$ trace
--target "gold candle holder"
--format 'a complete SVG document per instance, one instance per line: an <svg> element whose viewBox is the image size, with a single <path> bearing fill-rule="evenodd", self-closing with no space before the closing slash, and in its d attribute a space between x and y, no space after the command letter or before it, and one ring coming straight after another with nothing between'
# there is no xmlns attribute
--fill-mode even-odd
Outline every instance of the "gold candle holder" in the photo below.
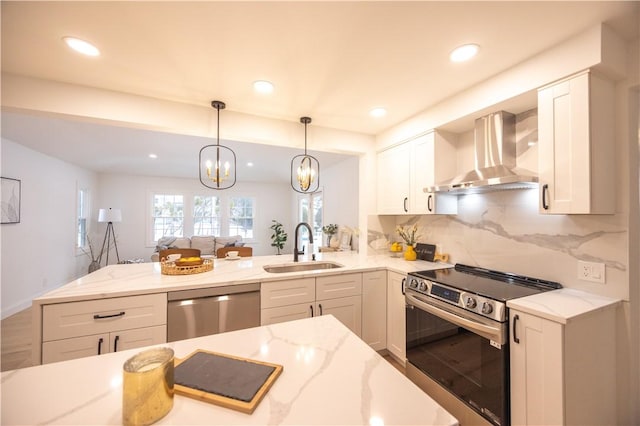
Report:
<svg viewBox="0 0 640 426"><path fill-rule="evenodd" d="M152 424L166 415L173 408L174 384L174 351L169 348L154 348L142 352L128 359L123 366L123 424L140 426Z"/></svg>

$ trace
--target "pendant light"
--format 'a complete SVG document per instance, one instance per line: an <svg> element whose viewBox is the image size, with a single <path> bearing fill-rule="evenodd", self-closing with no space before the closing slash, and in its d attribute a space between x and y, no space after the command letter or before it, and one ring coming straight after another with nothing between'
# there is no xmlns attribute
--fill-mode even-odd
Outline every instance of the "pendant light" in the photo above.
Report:
<svg viewBox="0 0 640 426"><path fill-rule="evenodd" d="M200 150L199 157L199 174L200 182L206 187L211 189L222 190L230 188L236 184L236 157L234 151L229 148L220 144L220 110L226 107L225 103L220 101L212 101L210 105L217 110L217 132L215 145L206 145Z"/></svg>
<svg viewBox="0 0 640 426"><path fill-rule="evenodd" d="M296 192L303 193L312 193L318 190L319 186L319 161L314 157L307 154L307 124L311 123L311 118L307 117L301 117L299 121L305 125L305 144L304 155L300 155L294 156L291 162L291 186Z"/></svg>

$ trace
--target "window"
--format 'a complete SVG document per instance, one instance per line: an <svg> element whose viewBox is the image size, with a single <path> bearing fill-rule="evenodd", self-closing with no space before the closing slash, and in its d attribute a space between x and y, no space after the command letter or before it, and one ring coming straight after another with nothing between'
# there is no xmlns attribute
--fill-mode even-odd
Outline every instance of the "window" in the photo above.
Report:
<svg viewBox="0 0 640 426"><path fill-rule="evenodd" d="M152 217L154 242L164 236L169 236L182 237L184 230L184 199L183 195L172 195L154 194L153 199L153 213Z"/></svg>
<svg viewBox="0 0 640 426"><path fill-rule="evenodd" d="M194 206L193 211L193 222L194 230L193 235L199 236L206 235L220 235L220 201L218 197L210 196L194 196L193 201Z"/></svg>
<svg viewBox="0 0 640 426"><path fill-rule="evenodd" d="M240 235L244 238L253 238L254 205L254 198L236 197L231 197L229 205L229 235Z"/></svg>
<svg viewBox="0 0 640 426"><path fill-rule="evenodd" d="M89 204L89 191L86 189L78 189L77 196L77 223L76 248L83 249L88 246L88 242L87 238L88 230Z"/></svg>
<svg viewBox="0 0 640 426"><path fill-rule="evenodd" d="M323 223L323 197L321 191L316 191L315 193L302 195L300 196L298 206L298 216L300 221L308 223L311 227L313 231L313 238L316 246L320 247L322 244L322 239L323 235L322 231ZM304 242L308 241L308 237L305 232L300 240Z"/></svg>

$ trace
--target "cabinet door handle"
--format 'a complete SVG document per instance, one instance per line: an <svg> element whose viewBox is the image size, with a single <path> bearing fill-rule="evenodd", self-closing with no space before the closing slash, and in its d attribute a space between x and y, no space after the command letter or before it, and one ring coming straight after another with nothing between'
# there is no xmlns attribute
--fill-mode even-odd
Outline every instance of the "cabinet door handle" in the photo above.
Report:
<svg viewBox="0 0 640 426"><path fill-rule="evenodd" d="M321 304L319 304L319 315L322 316L323 314L323 309Z"/></svg>
<svg viewBox="0 0 640 426"><path fill-rule="evenodd" d="M518 344L520 343L520 339L517 337L516 332L516 324L519 319L519 317L516 313L513 318L512 331L514 343Z"/></svg>
<svg viewBox="0 0 640 426"><path fill-rule="evenodd" d="M409 197L405 197L403 201L403 206L404 212L408 212L407 204L408 198Z"/></svg>
<svg viewBox="0 0 640 426"><path fill-rule="evenodd" d="M116 314L108 315L104 315L94 314L93 318L96 319L103 319L116 317L120 317L125 315L125 311L121 311L120 313Z"/></svg>
<svg viewBox="0 0 640 426"><path fill-rule="evenodd" d="M311 317L314 317L314 312L313 305L310 305Z"/></svg>
<svg viewBox="0 0 640 426"><path fill-rule="evenodd" d="M99 338L98 345L98 355L102 354L101 353L101 350L103 342L103 338Z"/></svg>
<svg viewBox="0 0 640 426"><path fill-rule="evenodd" d="M114 340L114 352L117 352L119 339L119 335L116 335L116 336Z"/></svg>
<svg viewBox="0 0 640 426"><path fill-rule="evenodd" d="M404 296L405 294L405 288L406 278L403 278L401 284L401 291Z"/></svg>
<svg viewBox="0 0 640 426"><path fill-rule="evenodd" d="M427 204L427 208L429 212L433 212L433 196L431 193L428 197Z"/></svg>
<svg viewBox="0 0 640 426"><path fill-rule="evenodd" d="M548 196L548 193L549 189L548 184L544 184L542 188L542 203L543 209L547 210L549 209L549 205L547 200Z"/></svg>

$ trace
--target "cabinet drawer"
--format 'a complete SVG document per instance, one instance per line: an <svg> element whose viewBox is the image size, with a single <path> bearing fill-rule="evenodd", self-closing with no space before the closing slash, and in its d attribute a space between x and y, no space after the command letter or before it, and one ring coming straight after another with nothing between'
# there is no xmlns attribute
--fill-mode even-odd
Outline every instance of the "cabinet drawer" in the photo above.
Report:
<svg viewBox="0 0 640 426"><path fill-rule="evenodd" d="M307 278L303 279L299 279L261 283L261 309L304 303L312 303L315 299L315 278Z"/></svg>
<svg viewBox="0 0 640 426"><path fill-rule="evenodd" d="M353 274L348 274L320 277L316 278L316 300L324 300L352 296L361 295L362 291L362 274L358 273Z"/></svg>
<svg viewBox="0 0 640 426"><path fill-rule="evenodd" d="M312 317L315 309L315 303L305 303L293 305L270 308L261 310L261 325L266 325L290 321Z"/></svg>
<svg viewBox="0 0 640 426"><path fill-rule="evenodd" d="M109 352L109 333L98 334L48 342L44 342L42 346L42 363L44 364L74 359L102 354Z"/></svg>
<svg viewBox="0 0 640 426"><path fill-rule="evenodd" d="M43 306L43 341L49 341L96 334L119 330L124 330L159 325L166 325L167 304L165 292L156 294L74 302L47 305Z"/></svg>

